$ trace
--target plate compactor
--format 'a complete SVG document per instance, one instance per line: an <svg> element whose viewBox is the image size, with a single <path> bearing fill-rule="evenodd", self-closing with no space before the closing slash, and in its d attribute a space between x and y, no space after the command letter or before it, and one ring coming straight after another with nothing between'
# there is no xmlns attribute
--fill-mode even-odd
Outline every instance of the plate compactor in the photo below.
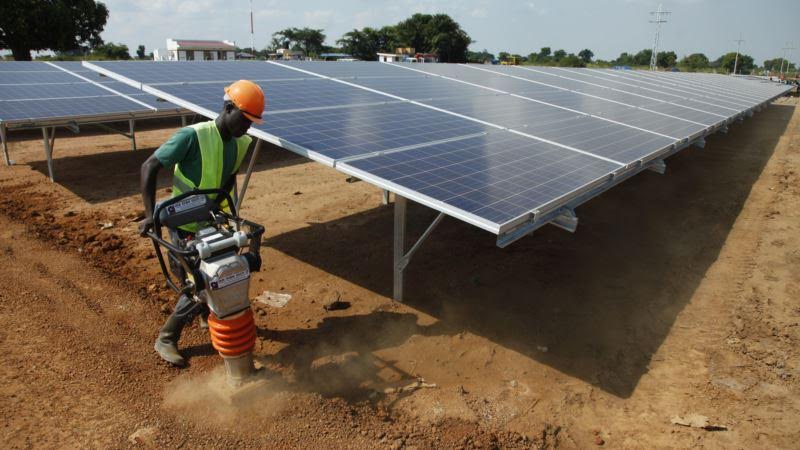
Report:
<svg viewBox="0 0 800 450"><path fill-rule="evenodd" d="M196 189L159 203L154 210L152 229L146 233L153 243L161 269L169 288L209 307L208 325L213 346L223 358L229 385L237 387L245 383L255 372L252 352L256 339L256 329L248 293L250 274L260 270L261 262L259 250L264 227L238 217L230 194L220 189ZM162 238L162 227L174 230L191 223L200 223L197 233L179 242L168 242ZM225 212L219 205L228 204L230 212ZM161 248L166 249L167 258L166 262Z"/></svg>

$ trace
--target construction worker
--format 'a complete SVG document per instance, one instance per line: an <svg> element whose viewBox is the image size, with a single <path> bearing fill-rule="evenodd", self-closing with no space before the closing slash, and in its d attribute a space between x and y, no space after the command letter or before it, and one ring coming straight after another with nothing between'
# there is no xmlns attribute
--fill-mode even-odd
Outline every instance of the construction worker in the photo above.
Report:
<svg viewBox="0 0 800 450"><path fill-rule="evenodd" d="M223 189L231 193L236 182L236 175L252 140L246 133L253 122L261 124L265 101L261 88L251 81L240 80L225 88L222 111L215 120L196 124L180 129L145 161L141 168L141 188L146 218L139 223L139 234L144 236L152 226L157 175L160 169L174 167L172 197L194 189ZM177 344L184 326L200 314L202 319L208 316L208 307L182 294L179 298L173 312L161 329L153 347L164 360L182 368L186 363L178 350ZM171 241L177 246L185 246L198 230L200 224L192 223L168 230ZM173 272L182 270L177 267L173 267Z"/></svg>

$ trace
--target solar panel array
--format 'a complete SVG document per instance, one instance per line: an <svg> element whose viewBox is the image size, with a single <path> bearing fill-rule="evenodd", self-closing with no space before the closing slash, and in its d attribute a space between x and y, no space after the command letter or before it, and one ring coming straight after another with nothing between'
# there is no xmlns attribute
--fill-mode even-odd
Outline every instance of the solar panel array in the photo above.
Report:
<svg viewBox="0 0 800 450"><path fill-rule="evenodd" d="M250 79L261 85L267 96L265 123L253 128L250 133L500 235L566 205L588 192L613 185L615 181L638 171L773 100L788 90L784 85L717 75L481 65L294 62L167 62L147 63L97 62L89 67L212 118L221 107L223 87L238 79Z"/></svg>
<svg viewBox="0 0 800 450"><path fill-rule="evenodd" d="M0 121L9 124L36 123L55 119L76 120L87 117L100 117L114 115L129 115L133 118L138 115L156 112L177 112L179 107L159 100L154 96L143 92L118 81L102 78L96 73L82 66L80 62L0 62Z"/></svg>

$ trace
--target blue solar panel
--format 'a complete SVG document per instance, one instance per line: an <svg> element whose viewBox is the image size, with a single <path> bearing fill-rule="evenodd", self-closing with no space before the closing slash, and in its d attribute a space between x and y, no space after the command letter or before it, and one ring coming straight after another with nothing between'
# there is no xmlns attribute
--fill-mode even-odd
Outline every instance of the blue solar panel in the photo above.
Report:
<svg viewBox="0 0 800 450"><path fill-rule="evenodd" d="M421 73L428 67L440 67L434 64L406 64L401 66L378 64L363 76L350 75L347 81L354 84L427 104L501 126L514 129L626 164L632 163L669 148L680 141L682 136L700 132L704 127L646 112L626 115L631 108L556 89L538 93L536 98L525 99L497 93L483 88ZM291 63L291 66L328 76L343 75L346 64L329 64L322 62ZM616 124L604 119L616 120L615 116L624 116L634 123ZM635 129L646 124L659 130ZM664 131L673 132L676 136L664 135ZM549 120L555 116L567 121ZM592 114L599 117L586 117L585 114Z"/></svg>
<svg viewBox="0 0 800 450"><path fill-rule="evenodd" d="M314 79L298 79L294 81L258 81L267 96L266 110L272 112L312 108L377 103L383 103L390 100L383 96L355 88L336 84L331 81L318 78ZM193 84L163 84L154 86L160 91L177 96L185 100L217 112L221 108L225 87L235 80L229 80L225 82Z"/></svg>
<svg viewBox="0 0 800 450"><path fill-rule="evenodd" d="M535 68L521 68L525 75L534 70L538 72L548 73L556 77L566 77L573 80L577 80L611 89L622 90L634 95L655 100L648 108L656 104L668 102L681 107L677 110L688 113L695 112L705 112L705 115L696 116L692 119L705 123L712 123L720 118L714 114L719 114L724 117L729 116L731 111L726 107L719 107L702 100L692 99L689 93L683 92L674 92L666 91L655 86L632 82L618 76L610 76L602 70L583 70L560 68L550 68L539 67Z"/></svg>
<svg viewBox="0 0 800 450"><path fill-rule="evenodd" d="M140 61L133 62L117 61L104 61L96 64L116 73L123 74L135 74L135 81L150 85L184 83L198 83L227 84L240 79L248 79L256 82L267 80L294 79L308 78L310 76L262 62L254 61Z"/></svg>
<svg viewBox="0 0 800 450"><path fill-rule="evenodd" d="M578 76L570 77L568 73L562 74L544 68L514 67L497 67L485 68L481 66L470 66L474 71L465 71L470 75L476 73L493 77L510 78L514 83L507 90L527 96L531 95L538 99L540 95L547 96L547 92L540 94L536 92L528 94L526 85L540 86L545 85L555 86L576 92L573 94L554 101L563 106L574 105L580 97L588 112L602 108L604 104L613 104L641 108L642 114L634 116L634 120L641 120L658 128L652 129L666 134L691 134L718 123L728 116L703 113L694 109L679 106L674 115L669 115L651 106L664 104L665 101L646 93L629 92L610 86L606 86ZM625 120L620 116L616 116L614 120L620 120L627 123L636 124ZM626 119L631 116L622 111ZM684 113L692 116L685 118Z"/></svg>
<svg viewBox="0 0 800 450"><path fill-rule="evenodd" d="M113 95L109 96L101 96L77 98L57 99L39 99L20 101L0 101L0 114L3 121L52 119L59 118L78 118L82 116L99 116L111 114L122 114L134 111L145 111L144 107L119 96Z"/></svg>
<svg viewBox="0 0 800 450"><path fill-rule="evenodd" d="M315 110L269 115L264 125L258 125L257 128L302 146L333 160L385 150L427 143L438 140L453 138L485 131L487 127L477 123L403 102L325 110Z"/></svg>
<svg viewBox="0 0 800 450"><path fill-rule="evenodd" d="M66 119L93 116L149 113L156 109L162 111L179 110L175 105L159 101L153 96L114 80L98 76L98 74L82 66L80 62L57 62L50 64L39 62L2 62L0 66L0 120L7 122L16 121L26 122L53 119ZM138 103L83 79L79 78L77 74L146 104Z"/></svg>
<svg viewBox="0 0 800 450"><path fill-rule="evenodd" d="M725 111L732 112L748 106L748 102L737 99L733 99L719 94L712 91L695 89L684 89L658 82L657 80L650 80L636 76L632 77L624 75L624 71L619 71L619 73L603 70L592 71L593 75L610 80L623 83L630 86L634 86L651 91L656 91L665 93L678 98L682 98L687 100L682 104L705 110L705 108L712 112ZM572 69L562 69L575 74L580 71Z"/></svg>
<svg viewBox="0 0 800 450"><path fill-rule="evenodd" d="M551 205L586 185L608 177L619 166L584 154L565 152L562 148L505 132L493 132L485 135L348 162L343 165L380 178L386 182L452 206L492 223L503 224L525 214Z"/></svg>
<svg viewBox="0 0 800 450"><path fill-rule="evenodd" d="M278 63L192 62L150 63L99 62L95 64L114 77L175 100L182 105L212 115L221 107L223 87L236 79L252 79L261 85L267 96L265 122L254 133L367 180L497 233L535 212L551 211L583 192L610 181L613 174L638 168L637 163L664 156L678 146L758 104L741 96L726 99L725 94L703 95L700 83L716 84L720 80L644 79L633 80L605 71L578 71L549 68L526 72L526 68L307 62ZM782 92L780 88L768 86L746 95L766 101Z"/></svg>

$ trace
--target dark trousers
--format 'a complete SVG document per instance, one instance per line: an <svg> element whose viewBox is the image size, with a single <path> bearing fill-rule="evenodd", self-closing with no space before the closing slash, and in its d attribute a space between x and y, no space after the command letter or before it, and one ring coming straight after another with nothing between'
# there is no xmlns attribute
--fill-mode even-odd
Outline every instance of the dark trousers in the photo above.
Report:
<svg viewBox="0 0 800 450"><path fill-rule="evenodd" d="M196 302L186 295L182 293L178 299L173 314L173 316L186 324L190 322L197 316L201 314L205 317L209 314L208 306L204 303ZM171 242L178 247L185 248L187 241L191 238L191 234L179 229L168 229Z"/></svg>

